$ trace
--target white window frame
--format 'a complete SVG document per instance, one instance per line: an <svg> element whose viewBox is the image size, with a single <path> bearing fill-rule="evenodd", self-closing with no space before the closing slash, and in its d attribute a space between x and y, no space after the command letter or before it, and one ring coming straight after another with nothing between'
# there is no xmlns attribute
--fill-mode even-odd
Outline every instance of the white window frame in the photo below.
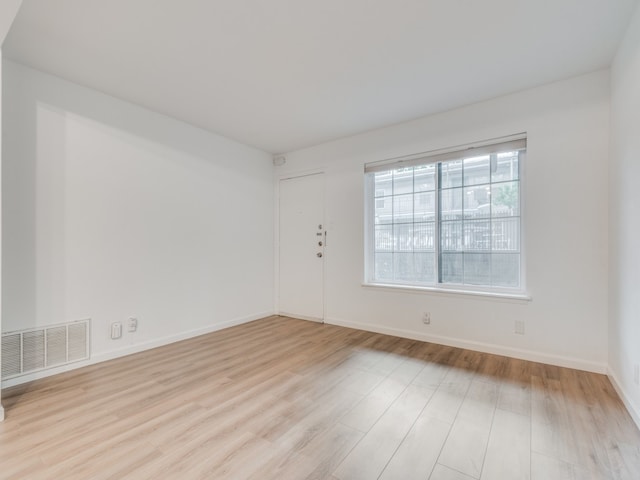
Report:
<svg viewBox="0 0 640 480"><path fill-rule="evenodd" d="M365 265L363 286L379 288L439 292L453 294L467 294L519 300L532 300L526 291L525 232L525 176L524 172L526 161L526 133L514 135L461 146L369 163L365 164ZM433 284L397 282L382 283L374 279L375 251L375 202L380 199L375 197L374 172L416 166L439 163L458 159L495 153L509 150L519 150L519 177L520 241L520 278L518 287L506 287L440 283L438 278ZM435 222L435 246L436 276L439 269L440 231L442 219L437 218ZM436 185L435 196L435 211L439 211L439 185Z"/></svg>

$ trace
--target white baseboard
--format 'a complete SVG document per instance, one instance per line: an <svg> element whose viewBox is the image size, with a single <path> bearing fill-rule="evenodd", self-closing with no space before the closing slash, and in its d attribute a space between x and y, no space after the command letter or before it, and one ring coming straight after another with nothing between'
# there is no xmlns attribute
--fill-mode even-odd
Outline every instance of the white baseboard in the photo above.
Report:
<svg viewBox="0 0 640 480"><path fill-rule="evenodd" d="M4 413L4 409L0 403L0 422L4 420L5 416ZM1 402L1 397L0 400Z"/></svg>
<svg viewBox="0 0 640 480"><path fill-rule="evenodd" d="M631 400L631 396L627 394L626 390L623 388L621 383L613 370L609 367L607 374L614 388L623 402L626 408L633 420L640 430L640 412L634 405Z"/></svg>
<svg viewBox="0 0 640 480"><path fill-rule="evenodd" d="M438 335L431 335L413 331L349 321L333 318L326 318L324 323L340 326L411 339L482 352L564 367L603 374L607 373L607 364L595 362L586 360L543 353L481 342L472 341Z"/></svg>
<svg viewBox="0 0 640 480"><path fill-rule="evenodd" d="M2 388L6 388L80 368L136 353L172 343L206 334L234 326L239 325L274 315L274 311L269 311L214 324L205 327L184 332L128 346L93 355L89 360L66 365L62 367L53 368L36 372L32 374L27 374L1 382Z"/></svg>

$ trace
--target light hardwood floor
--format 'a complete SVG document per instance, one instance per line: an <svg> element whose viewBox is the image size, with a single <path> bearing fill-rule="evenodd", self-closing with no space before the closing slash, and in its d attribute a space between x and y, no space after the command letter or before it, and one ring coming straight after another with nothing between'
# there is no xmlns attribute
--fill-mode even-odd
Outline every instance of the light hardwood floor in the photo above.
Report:
<svg viewBox="0 0 640 480"><path fill-rule="evenodd" d="M0 425L0 479L257 479L514 480L640 479L640 434L605 376L349 329L280 317L269 318L5 390L2 395L7 417Z"/></svg>

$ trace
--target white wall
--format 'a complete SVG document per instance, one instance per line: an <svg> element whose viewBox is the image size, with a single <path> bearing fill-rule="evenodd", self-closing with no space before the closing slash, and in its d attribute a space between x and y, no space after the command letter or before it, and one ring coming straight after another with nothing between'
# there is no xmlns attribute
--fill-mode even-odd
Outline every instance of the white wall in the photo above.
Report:
<svg viewBox="0 0 640 480"><path fill-rule="evenodd" d="M22 0L4 0L0 6L0 46L1 46L20 7ZM2 70L1 66L2 60L2 52L0 47L0 113L2 108ZM0 171L2 164L2 151L1 147L2 143L1 138L2 130L1 117L0 120ZM0 422L4 417L4 411L1 402L1 389L0 391ZM0 310L0 332L2 329L2 324L1 307ZM0 228L0 252L2 251L1 234L1 225ZM1 345L0 347L0 372L1 370ZM1 259L0 261L0 274L2 271ZM0 220L1 218L1 207L0 209ZM1 289L1 278L0 280L0 291ZM0 197L0 207L2 205ZM1 305L1 298L0 300L0 307Z"/></svg>
<svg viewBox="0 0 640 480"><path fill-rule="evenodd" d="M2 287L2 281L1 277L2 267L2 261L1 257L2 247L2 227L1 223L2 217L1 179L2 167L2 119L0 114L0 292ZM0 113L2 110L2 51L0 48ZM0 421L4 420L4 410L1 402L2 394L0 387ZM2 329L2 300L0 295L0 332ZM2 350L0 343L0 373L1 371L2 364L1 357Z"/></svg>
<svg viewBox="0 0 640 480"><path fill-rule="evenodd" d="M326 213L328 236L326 255L326 322L384 332L601 372L607 371L607 173L609 118L609 72L601 71L595 73L398 125L287 154L287 165L276 169L275 177L316 168L324 168L327 174ZM519 133L528 132L528 149L525 170L525 227L527 283L532 302L517 302L448 294L400 292L361 286L364 266L363 163ZM515 319L525 320L526 335L514 335ZM432 313L432 325L426 326L420 322L424 310Z"/></svg>
<svg viewBox="0 0 640 480"><path fill-rule="evenodd" d="M640 204L640 89L640 8L637 8L612 66L611 113L611 155L609 188L610 202L610 257L609 366L616 385L640 427L640 387L633 381L633 367L640 364L640 250L640 215L638 211Z"/></svg>
<svg viewBox="0 0 640 480"><path fill-rule="evenodd" d="M5 60L4 66L3 223L4 232L2 310L4 332L91 317L93 324L92 347L95 361L273 313L273 168L270 155L144 109ZM110 322L125 321L130 315L139 318L139 332L125 335L121 340L111 340L108 335Z"/></svg>

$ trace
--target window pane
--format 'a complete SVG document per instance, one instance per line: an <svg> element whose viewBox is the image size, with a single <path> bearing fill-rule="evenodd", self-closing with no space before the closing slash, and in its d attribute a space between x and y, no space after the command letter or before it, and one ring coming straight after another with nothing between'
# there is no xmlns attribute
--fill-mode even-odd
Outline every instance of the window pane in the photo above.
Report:
<svg viewBox="0 0 640 480"><path fill-rule="evenodd" d="M375 197L388 196L392 195L392 171L386 171L384 172L376 172L374 175L374 183Z"/></svg>
<svg viewBox="0 0 640 480"><path fill-rule="evenodd" d="M435 184L436 164L429 164L431 165L419 166L415 167L414 172L414 187L416 192L429 191L435 191Z"/></svg>
<svg viewBox="0 0 640 480"><path fill-rule="evenodd" d="M481 285L491 285L491 254L465 253L464 256L464 284Z"/></svg>
<svg viewBox="0 0 640 480"><path fill-rule="evenodd" d="M393 171L393 194L396 195L402 194L409 193L413 192L413 168L403 168L401 169L397 169Z"/></svg>
<svg viewBox="0 0 640 480"><path fill-rule="evenodd" d="M492 182L497 182L515 180L519 179L519 156L518 152L504 152L493 156L491 165L492 177Z"/></svg>
<svg viewBox="0 0 640 480"><path fill-rule="evenodd" d="M435 218L435 192L425 192L423 193L416 193L414 196L414 221L433 221Z"/></svg>
<svg viewBox="0 0 640 480"><path fill-rule="evenodd" d="M463 253L443 253L441 256L442 283L456 283L461 284L463 280Z"/></svg>
<svg viewBox="0 0 640 480"><path fill-rule="evenodd" d="M435 259L435 253L414 253L414 264L416 280L422 283L435 283L436 278Z"/></svg>
<svg viewBox="0 0 640 480"><path fill-rule="evenodd" d="M375 208L374 212L375 218L375 224L384 224L392 222L392 217L393 197L385 197L381 198L374 199L375 204Z"/></svg>
<svg viewBox="0 0 640 480"><path fill-rule="evenodd" d="M394 226L394 235L395 251L413 251L413 224L398 224Z"/></svg>
<svg viewBox="0 0 640 480"><path fill-rule="evenodd" d="M464 250L476 250L489 251L491 248L491 222L488 220L483 220L479 221L465 221L464 226Z"/></svg>
<svg viewBox="0 0 640 480"><path fill-rule="evenodd" d="M457 160L446 162L441 164L440 170L441 174L440 187L441 188L457 187L462 185L462 160Z"/></svg>
<svg viewBox="0 0 640 480"><path fill-rule="evenodd" d="M414 280L413 265L413 253L395 253L394 256L394 279L400 281L404 282Z"/></svg>
<svg viewBox="0 0 640 480"><path fill-rule="evenodd" d="M393 225L375 225L375 252L386 251L391 252L393 249Z"/></svg>
<svg viewBox="0 0 640 480"><path fill-rule="evenodd" d="M495 251L508 251L519 252L520 248L520 217L515 217L513 218L508 218L494 219L492 223L492 249Z"/></svg>
<svg viewBox="0 0 640 480"><path fill-rule="evenodd" d="M496 253L492 255L492 285L503 287L516 287L519 285L520 273L520 254L498 254Z"/></svg>
<svg viewBox="0 0 640 480"><path fill-rule="evenodd" d="M393 253L375 253L374 258L375 265L374 266L374 277L376 281L389 281L393 280Z"/></svg>
<svg viewBox="0 0 640 480"><path fill-rule="evenodd" d="M414 224L414 250L429 250L433 251L435 248L435 222L429 222L427 223L420 223Z"/></svg>
<svg viewBox="0 0 640 480"><path fill-rule="evenodd" d="M462 219L463 195L463 188L455 188L453 189L448 189L440 191L440 207L442 220Z"/></svg>
<svg viewBox="0 0 640 480"><path fill-rule="evenodd" d="M441 234L441 240L440 247L442 251L457 251L462 250L462 221L447 222L442 222L440 236Z"/></svg>
<svg viewBox="0 0 640 480"><path fill-rule="evenodd" d="M519 216L519 182L516 181L492 185L492 192L491 196L492 202L492 217Z"/></svg>
<svg viewBox="0 0 640 480"><path fill-rule="evenodd" d="M413 222L413 194L405 194L407 195L393 196L393 223L400 223Z"/></svg>
<svg viewBox="0 0 640 480"><path fill-rule="evenodd" d="M490 204L491 198L491 187L488 185L484 185L480 186L465 188L463 197L464 203L464 214L465 218L485 218L490 216L491 212Z"/></svg>
<svg viewBox="0 0 640 480"><path fill-rule="evenodd" d="M464 172L464 186L490 183L490 158L488 154L484 156L468 158L463 160Z"/></svg>

